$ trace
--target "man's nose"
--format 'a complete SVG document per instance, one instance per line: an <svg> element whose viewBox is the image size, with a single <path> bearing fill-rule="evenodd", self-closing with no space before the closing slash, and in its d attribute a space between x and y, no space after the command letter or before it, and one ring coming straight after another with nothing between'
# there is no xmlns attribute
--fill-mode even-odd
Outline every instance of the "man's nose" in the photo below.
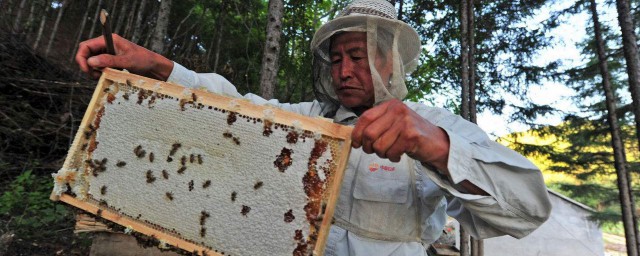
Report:
<svg viewBox="0 0 640 256"><path fill-rule="evenodd" d="M340 78L343 80L345 80L352 77L353 73L354 64L353 61L348 58L344 58L341 63L340 70Z"/></svg>

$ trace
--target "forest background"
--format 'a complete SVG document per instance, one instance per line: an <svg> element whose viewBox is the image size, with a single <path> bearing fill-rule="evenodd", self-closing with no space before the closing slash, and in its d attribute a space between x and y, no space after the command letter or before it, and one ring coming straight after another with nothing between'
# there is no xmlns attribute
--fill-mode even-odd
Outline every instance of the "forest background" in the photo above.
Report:
<svg viewBox="0 0 640 256"><path fill-rule="evenodd" d="M314 32L323 22L336 16L348 1L293 0L289 1L239 0L137 0L1 0L0 9L0 252L56 252L85 255L90 235L73 236L73 210L47 199L52 187L50 174L59 168L86 108L95 83L79 73L73 59L79 42L102 34L97 20L99 8L105 8L110 13L113 32L159 53L197 72L217 72L235 84L241 93L254 93L285 102L313 100L309 44ZM498 140L528 156L543 170L548 187L591 207L604 232L625 235L629 229L623 220L625 211L637 220L640 156L631 85L621 30L617 20L603 20L597 33L592 8L615 11L619 1L599 1L573 0L494 1L476 0L452 1L402 0L393 2L398 12L398 18L416 28L424 45L419 67L408 79L409 100L449 109L475 122L475 113L493 113L504 118L506 123L520 123L529 130L503 136ZM569 111L535 101L530 92L550 82L573 89L572 104L577 111ZM585 17L585 39L574 45L565 45L554 36L554 30L576 16ZM561 47L576 47L580 54L581 61L570 61L559 58L540 62L537 57L543 52ZM620 165L630 188L626 193L632 204L625 207L620 195ZM603 76L597 49L597 34L601 34L608 77ZM640 0L627 1L631 20L640 20ZM564 121L556 125L540 122L547 116L559 117ZM614 152L613 139L619 137L624 162L620 162L620 150ZM610 81L610 91L603 88L604 81ZM617 135L612 135L612 127L619 127ZM633 25L636 36L640 31L640 27Z"/></svg>

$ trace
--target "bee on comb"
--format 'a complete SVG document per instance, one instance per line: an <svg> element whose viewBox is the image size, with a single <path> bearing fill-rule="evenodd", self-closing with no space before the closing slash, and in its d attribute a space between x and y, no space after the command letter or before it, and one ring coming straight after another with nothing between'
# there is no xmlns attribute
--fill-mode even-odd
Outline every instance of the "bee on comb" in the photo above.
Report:
<svg viewBox="0 0 640 256"><path fill-rule="evenodd" d="M172 146L172 148L169 155L172 156L174 155L181 146L181 143L174 143Z"/></svg>
<svg viewBox="0 0 640 256"><path fill-rule="evenodd" d="M211 180L207 180L203 183L202 187L204 188L208 188L211 184Z"/></svg>
<svg viewBox="0 0 640 256"><path fill-rule="evenodd" d="M148 170L146 173L146 179L147 183L153 183L156 179L151 170Z"/></svg>

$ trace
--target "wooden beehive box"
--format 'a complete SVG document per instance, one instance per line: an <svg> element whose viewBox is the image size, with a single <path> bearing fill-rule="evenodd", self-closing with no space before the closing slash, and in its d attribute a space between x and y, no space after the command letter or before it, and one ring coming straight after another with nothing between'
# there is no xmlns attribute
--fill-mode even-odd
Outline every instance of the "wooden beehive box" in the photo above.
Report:
<svg viewBox="0 0 640 256"><path fill-rule="evenodd" d="M245 100L225 97L202 90L188 88L119 71L107 69L100 79L62 169L53 175L55 184L52 199L62 201L133 231L155 238L161 246L175 246L190 252L211 255L322 255L350 148L350 127L338 125L322 118L312 118L284 111L273 106L257 106Z"/></svg>

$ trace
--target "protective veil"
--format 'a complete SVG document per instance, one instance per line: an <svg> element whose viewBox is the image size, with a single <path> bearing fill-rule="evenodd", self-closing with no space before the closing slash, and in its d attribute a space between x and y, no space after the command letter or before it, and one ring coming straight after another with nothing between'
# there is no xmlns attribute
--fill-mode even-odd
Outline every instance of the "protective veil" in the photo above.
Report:
<svg viewBox="0 0 640 256"><path fill-rule="evenodd" d="M374 105L395 98L403 100L407 93L407 89L404 80L405 75L415 70L420 52L420 40L416 31L405 23L398 20L394 6L383 0L356 0L350 4L334 19L323 25L315 34L311 43L311 49L313 53L313 86L316 97L320 102L324 103L327 110L322 112L329 113L334 111L341 105L332 84L330 50L332 36L344 32L367 32L367 51L374 91ZM384 65L384 68L392 68L388 81L383 81L380 75L381 71L377 69L375 63L378 58L384 61L392 61L392 65Z"/></svg>

